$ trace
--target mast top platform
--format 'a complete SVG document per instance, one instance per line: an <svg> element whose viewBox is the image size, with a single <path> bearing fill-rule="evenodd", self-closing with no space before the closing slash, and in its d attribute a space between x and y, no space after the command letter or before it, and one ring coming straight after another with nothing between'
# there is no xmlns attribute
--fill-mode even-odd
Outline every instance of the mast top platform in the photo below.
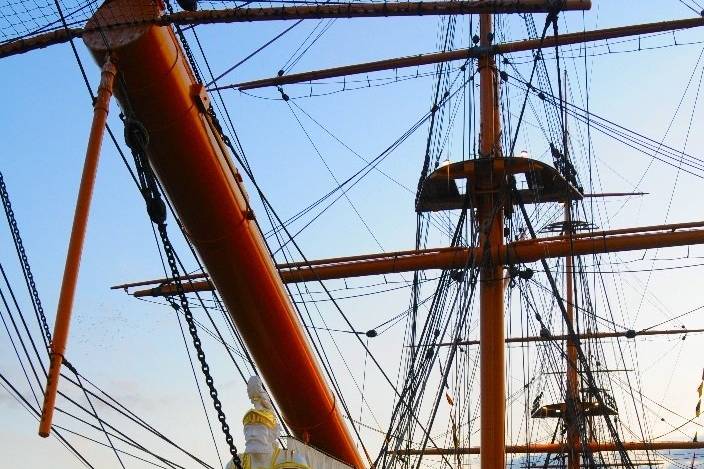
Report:
<svg viewBox="0 0 704 469"><path fill-rule="evenodd" d="M442 165L429 175L424 182L416 204L416 212L427 212L462 209L465 204L465 200L469 194L468 206L476 206L477 196L493 192L503 193L507 199L507 203L516 203L510 196L509 176L524 175L528 188L518 190L524 203L533 204L551 202L564 202L583 199L583 195L553 167L537 160L521 157L496 157L494 158L481 158ZM456 182L461 179L466 179L466 192L462 194Z"/></svg>

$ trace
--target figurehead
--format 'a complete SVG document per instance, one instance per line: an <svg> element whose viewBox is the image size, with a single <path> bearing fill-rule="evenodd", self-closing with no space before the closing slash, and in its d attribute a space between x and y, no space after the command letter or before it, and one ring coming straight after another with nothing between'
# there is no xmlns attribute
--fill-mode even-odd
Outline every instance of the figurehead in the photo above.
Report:
<svg viewBox="0 0 704 469"><path fill-rule="evenodd" d="M251 408L245 415L243 419L243 425L245 440L245 453L253 454L272 454L278 447L277 440L280 430L275 414L271 410Z"/></svg>
<svg viewBox="0 0 704 469"><path fill-rule="evenodd" d="M282 450L277 441L282 429L277 417L270 397L258 376L252 376L247 382L247 390L252 406L245 414L242 421L245 440L245 450L240 456L242 464L242 469L310 469L304 457L299 453L292 450ZM226 469L238 469L232 460L226 465Z"/></svg>

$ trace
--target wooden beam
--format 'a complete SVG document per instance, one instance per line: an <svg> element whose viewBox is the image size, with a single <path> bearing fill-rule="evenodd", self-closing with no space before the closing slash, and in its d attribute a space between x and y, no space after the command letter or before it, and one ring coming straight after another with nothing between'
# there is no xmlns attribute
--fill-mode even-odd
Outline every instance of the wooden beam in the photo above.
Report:
<svg viewBox="0 0 704 469"><path fill-rule="evenodd" d="M704 26L704 18L691 18L693 19L677 20L573 33L547 37L542 42L538 39L534 39L494 45L486 47L476 47L397 58L389 59L280 76L241 83L222 88L236 88L240 90L244 90L288 84L299 83L350 75L434 64L443 62L476 58L489 54L498 55L581 43L675 30L692 28Z"/></svg>
<svg viewBox="0 0 704 469"><path fill-rule="evenodd" d="M76 38L81 37L84 31L82 28L70 28L66 29L60 29L24 38L20 38L7 43L0 44L0 58L16 55L58 44L64 43Z"/></svg>
<svg viewBox="0 0 704 469"><path fill-rule="evenodd" d="M623 442L624 449L628 451L636 451L641 450L652 451L675 450L691 450L704 448L704 441L700 442L686 441L660 441L658 442ZM567 452L566 445L555 443L537 443L530 445L510 445L506 446L506 452L513 454L535 454L550 453L554 454ZM481 454L480 447L460 447L458 448L428 448L423 451L424 456L463 455ZM590 442L588 445L590 452L618 451L617 445L612 442ZM402 449L388 452L392 454L407 456L413 456L420 455L422 451L415 449ZM581 445L577 450L582 453Z"/></svg>
<svg viewBox="0 0 704 469"><path fill-rule="evenodd" d="M125 290L136 287L142 286L157 285L167 283L171 281L172 279L161 278L159 279L146 280L116 285L110 287L110 289L116 290L120 289ZM192 280L198 279L207 278L206 274L198 273L200 274L191 274L177 277L179 281L186 282Z"/></svg>
<svg viewBox="0 0 704 469"><path fill-rule="evenodd" d="M172 29L167 27L135 27L87 34L82 37L92 56L101 64L107 49L117 57L122 86L114 93L127 114L140 123L149 139L146 163L152 168L193 246L195 252L209 273L243 341L292 435L357 469L368 467L356 445L320 363L281 279L259 228L251 214L250 204L239 173L217 127L208 112L208 98L201 84L196 83L185 53ZM86 25L93 26L160 17L159 3L140 0L112 0L102 4ZM165 116L172 116L167 125L163 125ZM220 423L227 424L221 414ZM216 385L208 381L211 390Z"/></svg>
<svg viewBox="0 0 704 469"><path fill-rule="evenodd" d="M425 16L446 15L459 15L489 13L503 14L512 13L545 13L554 9L556 2L549 0L467 0L461 1L409 2L351 3L285 6L276 8L234 8L221 10L183 11L164 16L166 20L174 24L187 25L196 24L288 20L334 18L352 18ZM558 3L561 10L587 10L591 8L591 0L564 0Z"/></svg>
<svg viewBox="0 0 704 469"><path fill-rule="evenodd" d="M548 12L556 3L550 0L466 0L464 1L453 1L361 3L350 3L284 6L269 8L235 8L215 10L205 10L192 12L184 11L164 15L157 19L127 22L102 28L109 29L152 24L164 26L169 24L186 25L283 20L338 18L359 18L399 16L403 17L476 14L485 12L504 13L531 13ZM19 39L0 45L0 58L15 55L69 41L96 29L70 28L52 31L31 37ZM591 0L568 0L559 7L563 10L588 10L591 6Z"/></svg>
<svg viewBox="0 0 704 469"><path fill-rule="evenodd" d="M620 229L587 233L577 233L568 238L560 236L513 242L491 255L498 256L508 264L531 263L543 258L563 257L569 254L584 255L699 244L704 244L704 229L692 229L704 226L704 222L687 223ZM317 260L306 263L279 264L277 267L284 282L291 283L397 273L419 270L466 268L472 262L478 266L482 261L482 253L478 248L468 247L464 248L443 248L406 251ZM151 282L158 285L154 288L133 292L134 296L138 297L171 295L176 291L167 278ZM184 286L187 292L209 291L213 288L209 281L193 281L188 279Z"/></svg>
<svg viewBox="0 0 704 469"><path fill-rule="evenodd" d="M673 329L671 330L649 330L639 331L631 330L616 332L588 333L576 335L579 340L624 337L632 339L642 336L665 335L678 335L690 333L699 333L704 332L704 329ZM551 335L549 336L512 337L505 340L506 343L525 343L549 341L561 341L569 339L569 335ZM477 345L480 344L480 340L468 340L464 341L459 341L455 343L450 342L446 342L434 344L419 345L418 347L446 347L454 345L463 346Z"/></svg>
<svg viewBox="0 0 704 469"><path fill-rule="evenodd" d="M81 260L95 184L105 128L109 112L110 102L113 92L113 86L117 69L108 56L102 68L98 94L94 104L93 117L77 199L61 286L53 335L50 346L50 365L47 377L38 434L46 439L50 434L58 389L58 385L67 345L70 325Z"/></svg>
<svg viewBox="0 0 704 469"><path fill-rule="evenodd" d="M519 241L507 246L505 254L508 263L514 264L535 262L543 258L550 258L563 257L568 254L577 255L585 255L627 251L700 244L704 244L704 229L693 230L640 233L620 235L609 234L589 236L574 235L570 238L554 238L548 241L542 240L533 240L529 242Z"/></svg>
<svg viewBox="0 0 704 469"><path fill-rule="evenodd" d="M600 198L619 197L623 197L640 196L647 195L650 193L644 192L613 192L609 193L588 193L582 194L582 197L587 198Z"/></svg>
<svg viewBox="0 0 704 469"><path fill-rule="evenodd" d="M632 234L639 234L663 232L674 232L678 230L683 230L695 228L704 228L704 221L699 221L695 222L691 222L671 224L651 225L646 226L606 230L592 231L577 233L573 233L571 236L572 239L592 237L593 238L606 237L615 235ZM539 238L540 241L558 241L565 238L562 236L547 237ZM531 239L524 241L519 241L516 243L533 243L536 241Z"/></svg>

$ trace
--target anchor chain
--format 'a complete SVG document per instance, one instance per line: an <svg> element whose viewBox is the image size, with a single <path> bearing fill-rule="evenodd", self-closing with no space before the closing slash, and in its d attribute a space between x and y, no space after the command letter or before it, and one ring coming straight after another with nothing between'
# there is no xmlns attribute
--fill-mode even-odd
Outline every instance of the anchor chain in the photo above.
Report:
<svg viewBox="0 0 704 469"><path fill-rule="evenodd" d="M198 83L203 83L195 58L181 26L177 24L173 24L173 26L183 49L184 49L185 55L191 67L195 77ZM194 5L198 4L196 0L177 0L183 9L189 11L195 11L196 8L185 8L180 2L192 3ZM170 15L174 15L174 10L173 6L169 0L165 0L165 4Z"/></svg>
<svg viewBox="0 0 704 469"><path fill-rule="evenodd" d="M150 219L157 227L174 284L178 298L178 304L173 301L172 305L176 311L180 309L183 313L209 393L234 463L237 469L242 469L242 464L220 401L198 333L192 313L189 306L181 280L175 251L168 235L166 222L167 214L165 203L161 196L154 173L147 159L146 150L148 143L148 134L145 128L139 121L123 116L125 127L125 140L135 161L140 184L140 190L145 201Z"/></svg>
<svg viewBox="0 0 704 469"><path fill-rule="evenodd" d="M19 258L21 263L22 271L30 291L31 298L43 332L47 349L52 340L52 336L45 313L43 308L25 249L23 243L21 235L9 197L3 175L0 171L0 196Z"/></svg>
<svg viewBox="0 0 704 469"><path fill-rule="evenodd" d="M173 26L183 49L184 53L196 80L198 84L203 84L204 82L200 73L198 65L190 45L185 36L183 29L178 24L174 24ZM207 115L211 123L214 127L221 139L237 159L240 160L240 156L228 135L225 132L218 118L211 102L207 110ZM174 9L170 0L165 0L166 7L170 14L174 15ZM197 3L197 0L181 0L187 2ZM246 166L244 169L247 170Z"/></svg>

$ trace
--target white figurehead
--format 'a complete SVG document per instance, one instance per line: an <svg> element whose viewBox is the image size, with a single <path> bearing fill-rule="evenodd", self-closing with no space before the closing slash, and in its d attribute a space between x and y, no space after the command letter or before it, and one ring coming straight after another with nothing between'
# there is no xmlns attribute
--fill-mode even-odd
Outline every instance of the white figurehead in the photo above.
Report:
<svg viewBox="0 0 704 469"><path fill-rule="evenodd" d="M275 450L279 448L277 441L281 428L277 421L271 400L259 377L253 375L247 382L247 392L253 407L245 415L243 419L245 442L245 453L250 455L253 465L252 469L260 467L267 467Z"/></svg>
<svg viewBox="0 0 704 469"><path fill-rule="evenodd" d="M243 469L309 469L304 457L292 450L280 450L277 440L281 431L281 427L277 419L270 397L264 388L259 376L252 376L247 382L247 392L253 407L244 415L243 420L245 443L244 453L240 455ZM232 460L226 465L226 469L238 469Z"/></svg>

